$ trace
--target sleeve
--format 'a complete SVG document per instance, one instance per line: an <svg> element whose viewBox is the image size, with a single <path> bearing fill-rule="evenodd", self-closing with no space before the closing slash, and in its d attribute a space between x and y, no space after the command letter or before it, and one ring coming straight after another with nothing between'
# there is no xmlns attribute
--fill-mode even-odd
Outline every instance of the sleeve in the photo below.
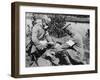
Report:
<svg viewBox="0 0 100 80"><path fill-rule="evenodd" d="M53 42L52 38L51 37L47 31L46 34L46 38L48 42Z"/></svg>
<svg viewBox="0 0 100 80"><path fill-rule="evenodd" d="M75 34L74 38L73 36L73 41L77 44L72 47L76 50L77 54L75 55L79 57L82 62L84 57L83 45L82 36L81 35L77 33L78 34Z"/></svg>
<svg viewBox="0 0 100 80"><path fill-rule="evenodd" d="M38 28L37 28L34 26L32 30L32 40L36 46L40 45L40 43L37 36L38 34Z"/></svg>

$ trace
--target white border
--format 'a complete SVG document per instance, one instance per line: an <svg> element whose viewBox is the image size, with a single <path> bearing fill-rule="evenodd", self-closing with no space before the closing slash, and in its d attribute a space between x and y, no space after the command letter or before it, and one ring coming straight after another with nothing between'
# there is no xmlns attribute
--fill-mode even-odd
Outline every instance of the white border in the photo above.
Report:
<svg viewBox="0 0 100 80"><path fill-rule="evenodd" d="M20 68L19 72L20 70L19 74L35 74L44 73L48 73L63 72L69 72L78 71L82 71L95 70L95 43L94 45L95 41L95 26L94 28L95 24L95 14L94 10L77 9L65 8L59 8L45 7L29 6L20 6L20 19L19 17L20 21L20 43L18 44L20 44L19 48L20 46L19 50L20 48L19 55L20 59L19 64L20 64L19 68ZM26 68L25 65L25 12L35 12L40 13L38 12L43 13L51 13L66 14L77 14L90 15L90 64L88 65L80 65L74 66L76 65L72 66L74 65L69 66L65 66L49 67L36 67Z"/></svg>

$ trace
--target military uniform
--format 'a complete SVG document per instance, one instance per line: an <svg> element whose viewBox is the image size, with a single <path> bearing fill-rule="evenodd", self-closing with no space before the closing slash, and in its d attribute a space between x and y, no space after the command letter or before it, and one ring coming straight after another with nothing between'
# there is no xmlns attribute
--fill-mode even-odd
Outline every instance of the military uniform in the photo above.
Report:
<svg viewBox="0 0 100 80"><path fill-rule="evenodd" d="M32 40L34 44L32 48L32 52L36 51L36 46L37 48L40 44L41 46L40 40L43 40L43 35L44 37L45 32L42 28L42 25L38 24L37 24L33 27L32 32Z"/></svg>
<svg viewBox="0 0 100 80"><path fill-rule="evenodd" d="M44 66L42 65L47 66L51 65L50 61L47 60L42 57L42 56L43 52L44 54L46 50L46 44L48 40L48 42L52 40L49 39L52 39L48 36L50 35L43 29L43 25L37 23L36 26L35 24L32 30L32 40L33 44L31 52L33 56L34 55L39 58L37 60L38 66ZM37 52L37 50L39 51L41 52ZM41 53L42 53L42 54L41 54Z"/></svg>
<svg viewBox="0 0 100 80"><path fill-rule="evenodd" d="M83 62L84 58L84 56L83 45L82 37L78 32L74 32L73 30L72 34L74 34L70 37L69 37L68 41L71 40L74 44L70 47L67 49L65 50L68 52L67 55L68 56L70 61L71 61L72 64L84 64L84 60Z"/></svg>
<svg viewBox="0 0 100 80"><path fill-rule="evenodd" d="M73 47L73 49L71 49L67 50L72 59L77 63L75 64L79 63L82 64L80 63L84 63L83 60L84 56L83 45L82 36L80 34L76 33L72 38L72 42L73 40L75 44ZM74 63L73 62L73 64L74 64Z"/></svg>

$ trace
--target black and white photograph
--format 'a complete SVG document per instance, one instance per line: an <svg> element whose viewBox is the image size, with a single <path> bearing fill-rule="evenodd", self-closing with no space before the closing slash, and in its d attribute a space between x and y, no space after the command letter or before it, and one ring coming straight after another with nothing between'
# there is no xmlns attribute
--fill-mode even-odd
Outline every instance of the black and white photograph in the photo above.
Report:
<svg viewBox="0 0 100 80"><path fill-rule="evenodd" d="M12 76L17 77L31 77L50 76L63 75L78 74L93 73L97 73L97 7L91 6L67 5L49 4L35 3L16 2L12 4Z"/></svg>
<svg viewBox="0 0 100 80"><path fill-rule="evenodd" d="M43 13L25 12L25 49L25 66L28 67L37 67L54 66L62 66L67 65L65 66L74 65L86 65L90 64L90 15L69 14L61 14Z"/></svg>

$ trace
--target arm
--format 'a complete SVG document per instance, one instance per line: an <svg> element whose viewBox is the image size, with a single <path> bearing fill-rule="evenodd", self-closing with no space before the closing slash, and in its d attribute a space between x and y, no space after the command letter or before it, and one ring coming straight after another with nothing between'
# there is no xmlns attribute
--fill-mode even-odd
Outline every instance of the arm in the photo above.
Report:
<svg viewBox="0 0 100 80"><path fill-rule="evenodd" d="M76 50L77 55L75 55L79 57L82 62L84 57L83 45L82 36L81 35L77 33L78 34L75 34L74 38L73 36L73 40L76 44L72 47Z"/></svg>
<svg viewBox="0 0 100 80"><path fill-rule="evenodd" d="M32 40L37 48L42 50L43 49L47 46L45 45L43 45L38 38L39 29L37 25L36 27L33 27L32 34Z"/></svg>
<svg viewBox="0 0 100 80"><path fill-rule="evenodd" d="M32 40L36 46L40 44L40 43L37 37L38 33L38 29L34 27L33 26L32 33Z"/></svg>
<svg viewBox="0 0 100 80"><path fill-rule="evenodd" d="M49 42L53 42L52 37L48 34L50 33L46 32L46 40Z"/></svg>

